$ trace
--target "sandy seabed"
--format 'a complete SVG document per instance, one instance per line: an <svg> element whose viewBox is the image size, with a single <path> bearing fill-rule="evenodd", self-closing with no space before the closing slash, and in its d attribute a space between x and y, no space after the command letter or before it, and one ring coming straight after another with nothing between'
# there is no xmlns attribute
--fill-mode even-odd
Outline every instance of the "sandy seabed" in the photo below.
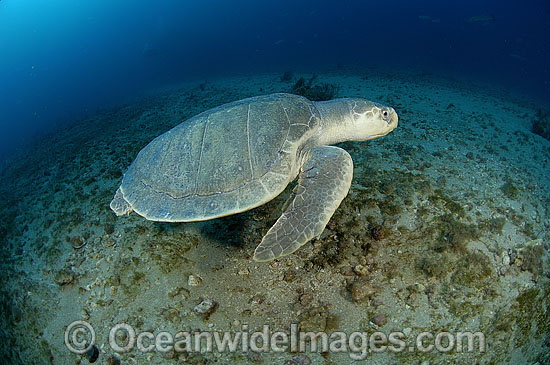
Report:
<svg viewBox="0 0 550 365"><path fill-rule="evenodd" d="M227 78L185 85L116 109L105 111L53 133L10 158L2 169L0 233L2 261L0 352L4 363L86 364L97 355L99 364L168 363L220 363L349 364L360 355L372 364L505 363L550 363L550 273L548 263L550 216L550 142L531 132L531 124L539 105L500 90L427 74L382 72L374 69L357 72L319 73L317 82L338 85L338 97L362 97L394 107L400 116L399 127L388 136L367 142L339 144L351 154L355 167L352 188L320 237L287 257L268 264L252 262L253 249L280 214L291 187L268 204L241 214L202 223L153 223L135 214L116 218L108 206L129 164L150 140L203 110L246 97L275 92L288 92L301 73L284 83L278 74ZM208 351L206 336L199 352L193 347L141 352L137 347L118 353L108 338L112 326L124 323L140 333L192 334L199 331L249 335L268 326L271 341L275 331L325 332L332 347L315 351L273 347L244 352L240 343L235 352ZM83 320L95 328L95 348L81 356L68 350L64 338L69 324ZM460 333L474 333L472 351L457 346ZM133 339L121 330L114 337L121 347ZM355 347L336 339L354 334ZM382 339L394 332L403 345ZM152 343L147 334L143 344Z"/></svg>

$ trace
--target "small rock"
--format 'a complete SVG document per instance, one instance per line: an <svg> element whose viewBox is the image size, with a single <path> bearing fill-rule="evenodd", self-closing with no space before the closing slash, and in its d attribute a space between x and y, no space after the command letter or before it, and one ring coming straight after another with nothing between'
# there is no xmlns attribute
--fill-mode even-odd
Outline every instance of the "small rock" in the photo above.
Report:
<svg viewBox="0 0 550 365"><path fill-rule="evenodd" d="M374 227L373 227L370 232L373 239L378 240L384 239L386 235L386 231L382 225L378 225Z"/></svg>
<svg viewBox="0 0 550 365"><path fill-rule="evenodd" d="M87 310L86 309L82 309L82 316L84 319L85 320L89 320L90 318L90 316Z"/></svg>
<svg viewBox="0 0 550 365"><path fill-rule="evenodd" d="M79 247L83 245L85 241L81 236L75 236L71 239L71 243L74 248Z"/></svg>
<svg viewBox="0 0 550 365"><path fill-rule="evenodd" d="M115 242L113 238L109 238L109 239L105 241L105 247L107 247L107 248L115 245Z"/></svg>
<svg viewBox="0 0 550 365"><path fill-rule="evenodd" d="M66 268L61 270L55 274L54 279L55 283L56 283L61 286L69 284L73 282L75 278L75 274L70 268Z"/></svg>
<svg viewBox="0 0 550 365"><path fill-rule="evenodd" d="M248 267L244 267L240 269L239 268L238 274L241 275L246 275L250 274L250 271Z"/></svg>
<svg viewBox="0 0 550 365"><path fill-rule="evenodd" d="M208 299L203 299L198 305L194 307L194 312L199 313L197 314L207 315L213 313L217 306L217 303Z"/></svg>
<svg viewBox="0 0 550 365"><path fill-rule="evenodd" d="M105 233L109 235L114 233L115 227L114 229L114 225L110 224L106 224L105 223L104 228Z"/></svg>
<svg viewBox="0 0 550 365"><path fill-rule="evenodd" d="M369 272L367 267L363 265L358 265L354 267L354 272L359 275L362 276L367 276Z"/></svg>
<svg viewBox="0 0 550 365"><path fill-rule="evenodd" d="M291 282L295 280L296 276L295 270L289 269L285 271L283 278L283 280L287 282Z"/></svg>
<svg viewBox="0 0 550 365"><path fill-rule="evenodd" d="M377 314L373 319L372 317L371 322L380 327L386 324L387 322L386 316L383 314Z"/></svg>
<svg viewBox="0 0 550 365"><path fill-rule="evenodd" d="M255 294L249 301L249 303L255 305L259 305L263 303L264 301L264 296L260 294Z"/></svg>
<svg viewBox="0 0 550 365"><path fill-rule="evenodd" d="M148 228L143 226L138 226L137 230L137 234L141 235L145 234L148 230Z"/></svg>
<svg viewBox="0 0 550 365"><path fill-rule="evenodd" d="M351 285L351 293L352 297L355 302L360 302L374 299L374 296L378 293L378 288L373 285L370 280L364 279L366 278L362 278L354 281Z"/></svg>
<svg viewBox="0 0 550 365"><path fill-rule="evenodd" d="M299 300L299 301L302 306L306 306L310 304L313 300L313 296L311 294L307 293L300 295Z"/></svg>
<svg viewBox="0 0 550 365"><path fill-rule="evenodd" d="M196 275L189 275L188 280L188 286L193 287L197 287L201 285L202 283L202 278Z"/></svg>
<svg viewBox="0 0 550 365"><path fill-rule="evenodd" d="M119 286L120 284L120 276L116 275L112 276L108 279L110 281L111 285L115 286Z"/></svg>
<svg viewBox="0 0 550 365"><path fill-rule="evenodd" d="M310 365L311 363L311 361L308 356L307 356L303 354L299 354L294 356L289 360L284 361L284 365Z"/></svg>
<svg viewBox="0 0 550 365"><path fill-rule="evenodd" d="M90 363L94 363L98 358L100 353L98 348L96 345L92 345L85 353L86 357Z"/></svg>
<svg viewBox="0 0 550 365"><path fill-rule="evenodd" d="M252 363L262 363L263 360L262 359L261 354L257 352L249 351L246 355L247 360Z"/></svg>
<svg viewBox="0 0 550 365"><path fill-rule="evenodd" d="M120 365L120 360L117 355L112 355L107 358L106 363L108 365Z"/></svg>
<svg viewBox="0 0 550 365"><path fill-rule="evenodd" d="M510 255L506 252L504 252L502 258L502 264L506 266L509 266L511 262L511 260Z"/></svg>
<svg viewBox="0 0 550 365"><path fill-rule="evenodd" d="M175 349L172 349L168 351L161 351L161 354L164 359L169 360L173 360L177 359L177 353L173 350Z"/></svg>
<svg viewBox="0 0 550 365"><path fill-rule="evenodd" d="M314 332L325 331L329 315L327 308L324 306L319 306L317 307L313 307L303 312L300 316L298 325L301 332Z"/></svg>

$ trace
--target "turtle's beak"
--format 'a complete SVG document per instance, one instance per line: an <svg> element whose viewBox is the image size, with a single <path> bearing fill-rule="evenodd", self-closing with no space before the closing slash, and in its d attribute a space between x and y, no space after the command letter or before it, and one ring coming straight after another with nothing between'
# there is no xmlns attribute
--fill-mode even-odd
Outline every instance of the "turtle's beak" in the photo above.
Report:
<svg viewBox="0 0 550 365"><path fill-rule="evenodd" d="M388 124L388 127L391 129L387 132L389 133L390 132L398 126L398 116L397 114L393 108L391 108L392 116Z"/></svg>

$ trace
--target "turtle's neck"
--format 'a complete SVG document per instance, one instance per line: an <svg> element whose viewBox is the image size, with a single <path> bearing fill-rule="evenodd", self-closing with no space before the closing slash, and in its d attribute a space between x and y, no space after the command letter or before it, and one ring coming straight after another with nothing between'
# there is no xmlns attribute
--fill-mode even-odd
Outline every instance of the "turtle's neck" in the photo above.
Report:
<svg viewBox="0 0 550 365"><path fill-rule="evenodd" d="M337 99L329 101L313 102L320 114L322 127L321 134L319 137L319 145L331 145L346 141L352 141L357 140L357 136L354 135L353 120L347 99Z"/></svg>

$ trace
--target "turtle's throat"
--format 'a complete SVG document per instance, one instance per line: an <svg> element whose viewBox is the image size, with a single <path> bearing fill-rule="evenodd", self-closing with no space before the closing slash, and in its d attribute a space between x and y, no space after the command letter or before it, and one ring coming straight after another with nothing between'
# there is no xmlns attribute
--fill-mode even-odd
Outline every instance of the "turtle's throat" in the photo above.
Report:
<svg viewBox="0 0 550 365"><path fill-rule="evenodd" d="M319 139L319 145L331 145L346 141L351 141L358 140L354 126L354 123L348 103L341 99L332 100L314 103L321 117L321 129Z"/></svg>

